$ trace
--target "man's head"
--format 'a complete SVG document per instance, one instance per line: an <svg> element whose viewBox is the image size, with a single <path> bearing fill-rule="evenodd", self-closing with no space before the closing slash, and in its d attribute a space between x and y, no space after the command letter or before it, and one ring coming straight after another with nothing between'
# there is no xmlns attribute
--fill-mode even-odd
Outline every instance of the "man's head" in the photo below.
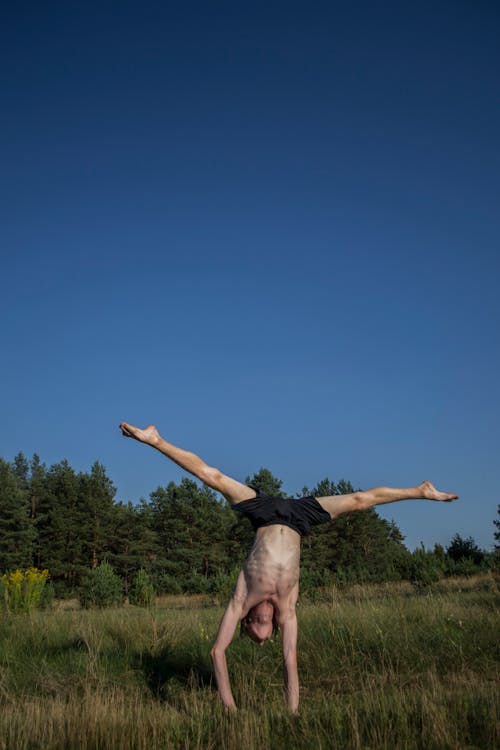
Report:
<svg viewBox="0 0 500 750"><path fill-rule="evenodd" d="M262 646L273 634L277 629L277 624L273 605L268 601L263 601L251 609L246 616L241 622L241 635L247 635L255 642Z"/></svg>

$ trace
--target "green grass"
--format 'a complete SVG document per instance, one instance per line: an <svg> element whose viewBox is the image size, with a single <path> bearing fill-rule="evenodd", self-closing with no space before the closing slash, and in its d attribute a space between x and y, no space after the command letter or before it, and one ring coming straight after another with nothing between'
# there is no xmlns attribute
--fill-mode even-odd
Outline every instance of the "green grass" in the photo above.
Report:
<svg viewBox="0 0 500 750"><path fill-rule="evenodd" d="M161 600L153 612L131 607L97 611L56 609L27 616L4 617L0 624L0 749L21 750L31 748L84 750L192 748L355 748L426 750L498 748L499 595L492 577L483 590L442 590L414 596L395 587L367 587L327 593L328 602L299 604L299 668L301 680L301 707L298 716L288 715L283 696L279 638L262 649L236 637L227 655L238 712L229 714L220 704L213 684L209 651L223 609L201 598L173 598Z"/></svg>

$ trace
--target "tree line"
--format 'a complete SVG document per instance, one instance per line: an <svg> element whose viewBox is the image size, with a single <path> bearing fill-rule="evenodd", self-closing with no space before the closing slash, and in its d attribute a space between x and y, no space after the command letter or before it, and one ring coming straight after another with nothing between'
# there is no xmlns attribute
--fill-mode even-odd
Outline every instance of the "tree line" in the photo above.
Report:
<svg viewBox="0 0 500 750"><path fill-rule="evenodd" d="M127 595L138 570L145 570L149 575L158 593L215 592L227 589L254 539L250 523L209 488L187 478L176 484L172 482L151 492L149 499L136 504L115 501L116 490L103 465L96 461L89 472L76 472L65 460L47 467L36 454L30 461L20 452L11 463L0 458L0 572L32 567L49 570L51 582L58 596L75 595L91 570L106 561L120 577ZM494 566L498 556L480 550L471 537L464 539L456 533L446 550L437 544L432 551L421 548L411 553L404 545L404 538L396 524L382 519L374 509L341 516L334 524L316 527L302 542L301 589L312 589L333 583L370 582L405 579L424 584L446 575L473 573ZM283 495L282 482L266 468L245 480L268 495ZM312 488L303 488L296 496L343 494L354 491L350 481L334 482L327 478ZM500 543L500 523L497 519L495 538Z"/></svg>

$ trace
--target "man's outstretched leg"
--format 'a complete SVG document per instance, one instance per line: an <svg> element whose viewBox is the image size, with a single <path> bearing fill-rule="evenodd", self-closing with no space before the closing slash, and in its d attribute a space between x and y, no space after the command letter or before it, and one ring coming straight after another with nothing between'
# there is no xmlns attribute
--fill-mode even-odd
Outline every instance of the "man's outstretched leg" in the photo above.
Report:
<svg viewBox="0 0 500 750"><path fill-rule="evenodd" d="M317 499L321 506L331 515L332 519L343 513L367 509L374 506L410 499L426 499L435 501L448 502L458 499L458 495L438 491L430 481L426 480L416 487L404 488L378 487L345 495L318 497Z"/></svg>
<svg viewBox="0 0 500 750"><path fill-rule="evenodd" d="M256 496L256 492L245 485L225 475L216 468L208 466L200 457L193 453L180 448L170 443L160 436L156 428L152 424L143 429L138 428L123 421L120 426L123 435L134 439L155 448L182 468L196 477L213 489L221 493L230 503L235 504Z"/></svg>

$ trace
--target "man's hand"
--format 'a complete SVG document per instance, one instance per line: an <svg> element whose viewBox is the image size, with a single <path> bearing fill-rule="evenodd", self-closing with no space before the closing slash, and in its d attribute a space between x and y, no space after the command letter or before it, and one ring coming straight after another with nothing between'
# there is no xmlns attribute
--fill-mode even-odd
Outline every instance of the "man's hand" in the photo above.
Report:
<svg viewBox="0 0 500 750"><path fill-rule="evenodd" d="M292 609L281 624L282 636L283 662L283 668L285 687L288 707L291 713L297 713L299 704L299 685L297 661L297 621L295 609Z"/></svg>

